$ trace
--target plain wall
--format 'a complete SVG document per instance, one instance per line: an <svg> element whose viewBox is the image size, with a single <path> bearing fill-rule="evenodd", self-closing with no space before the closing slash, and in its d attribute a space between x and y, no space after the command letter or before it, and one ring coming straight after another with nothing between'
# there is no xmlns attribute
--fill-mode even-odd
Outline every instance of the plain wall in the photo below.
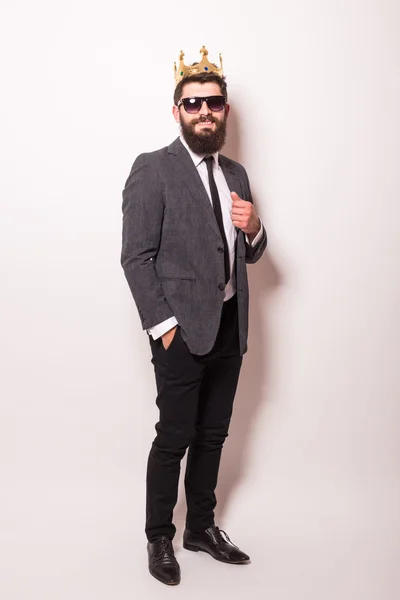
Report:
<svg viewBox="0 0 400 600"><path fill-rule="evenodd" d="M237 597L321 600L396 600L399 596L400 523L399 430L399 308L400 292L399 262L400 6L395 0L265 0L184 3L75 0L60 2L3 2L1 20L1 184L0 255L1 393L0 592L6 600L117 600L147 597L214 598ZM157 417L154 376L147 336L143 331L120 264L122 190L136 155L168 145L179 133L172 117L173 65L183 48L187 63L196 60L204 43L213 62L222 52L232 110L225 154L245 164L258 211L268 229L269 247L259 264L249 266L251 301L249 351L245 357L230 434L224 450L218 492L218 523L252 558L252 564L241 570L180 550L185 508L183 495L176 508L176 546L183 573L182 584L172 592L148 576L144 531L144 484L146 463Z"/></svg>

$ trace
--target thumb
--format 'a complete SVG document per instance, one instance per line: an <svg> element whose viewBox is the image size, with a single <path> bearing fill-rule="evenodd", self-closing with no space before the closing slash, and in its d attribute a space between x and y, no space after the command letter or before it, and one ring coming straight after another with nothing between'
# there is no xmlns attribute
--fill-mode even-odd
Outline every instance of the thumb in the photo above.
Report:
<svg viewBox="0 0 400 600"><path fill-rule="evenodd" d="M233 191L230 193L232 200L239 200L241 199L237 193Z"/></svg>

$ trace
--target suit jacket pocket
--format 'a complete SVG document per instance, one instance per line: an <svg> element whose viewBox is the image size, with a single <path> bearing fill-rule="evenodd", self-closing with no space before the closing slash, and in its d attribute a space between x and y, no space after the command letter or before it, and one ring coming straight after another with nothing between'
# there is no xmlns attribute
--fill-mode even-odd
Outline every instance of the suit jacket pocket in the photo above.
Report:
<svg viewBox="0 0 400 600"><path fill-rule="evenodd" d="M160 281L167 280L175 280L179 281L180 280L195 281L196 279L195 277L189 276L182 277L174 276L159 276Z"/></svg>

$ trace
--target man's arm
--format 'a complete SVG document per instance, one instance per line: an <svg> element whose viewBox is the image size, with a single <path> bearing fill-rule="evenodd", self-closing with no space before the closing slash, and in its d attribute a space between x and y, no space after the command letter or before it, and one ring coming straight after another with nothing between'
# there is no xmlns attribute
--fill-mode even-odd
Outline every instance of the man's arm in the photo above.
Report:
<svg viewBox="0 0 400 600"><path fill-rule="evenodd" d="M162 336L176 326L178 323L175 317L172 317L159 324L147 330L154 340L155 340Z"/></svg>
<svg viewBox="0 0 400 600"><path fill-rule="evenodd" d="M251 247L255 247L261 240L263 236L263 224L260 217L258 215L259 225L258 233L250 235L245 234L245 239L246 243L250 245Z"/></svg>
<svg viewBox="0 0 400 600"><path fill-rule="evenodd" d="M151 163L148 155L140 155L135 161L123 192L123 202L122 206L123 216L121 263L134 299L137 306L143 329L149 329L174 316L165 298L161 283L155 269L155 261L160 243L164 211L163 195L159 178L157 171Z"/></svg>
<svg viewBox="0 0 400 600"><path fill-rule="evenodd" d="M243 200L234 192L231 193L232 199L232 218L234 225L240 228L245 234L245 250L246 248L245 260L248 264L257 262L261 257L264 252L267 245L267 236L265 228L261 220L256 213L253 201L248 176L243 166L242 171L244 179L244 191L248 200Z"/></svg>
<svg viewBox="0 0 400 600"><path fill-rule="evenodd" d="M261 225L261 229L257 235L257 239L253 239L253 243L248 244L246 240L245 249L246 247L245 262L248 264L252 264L256 262L260 259L266 248L267 244L267 236L266 231L260 219Z"/></svg>

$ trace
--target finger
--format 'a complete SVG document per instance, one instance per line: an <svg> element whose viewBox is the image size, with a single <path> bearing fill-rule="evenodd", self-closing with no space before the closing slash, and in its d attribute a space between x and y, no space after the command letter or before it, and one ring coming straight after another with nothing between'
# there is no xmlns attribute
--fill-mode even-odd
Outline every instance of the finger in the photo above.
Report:
<svg viewBox="0 0 400 600"><path fill-rule="evenodd" d="M232 204L235 205L241 206L245 206L249 204L249 202L240 198L232 198Z"/></svg>
<svg viewBox="0 0 400 600"><path fill-rule="evenodd" d="M247 202L243 201L237 201L232 203L232 209L243 211L247 211L249 214L251 211L251 204Z"/></svg>
<svg viewBox="0 0 400 600"><path fill-rule="evenodd" d="M234 220L242 222L243 222L247 219L242 215L238 214L232 214L231 217L232 221Z"/></svg>
<svg viewBox="0 0 400 600"><path fill-rule="evenodd" d="M247 226L242 222L238 221L234 221L232 222L234 226L235 227L239 229L244 230L245 230Z"/></svg>
<svg viewBox="0 0 400 600"><path fill-rule="evenodd" d="M232 223L236 225L234 226L241 226L239 227L247 226L247 219L242 218L237 216L232 216Z"/></svg>
<svg viewBox="0 0 400 600"><path fill-rule="evenodd" d="M245 216L250 217L250 213L247 208L247 207L242 208L238 207L232 207L231 212L231 214Z"/></svg>

